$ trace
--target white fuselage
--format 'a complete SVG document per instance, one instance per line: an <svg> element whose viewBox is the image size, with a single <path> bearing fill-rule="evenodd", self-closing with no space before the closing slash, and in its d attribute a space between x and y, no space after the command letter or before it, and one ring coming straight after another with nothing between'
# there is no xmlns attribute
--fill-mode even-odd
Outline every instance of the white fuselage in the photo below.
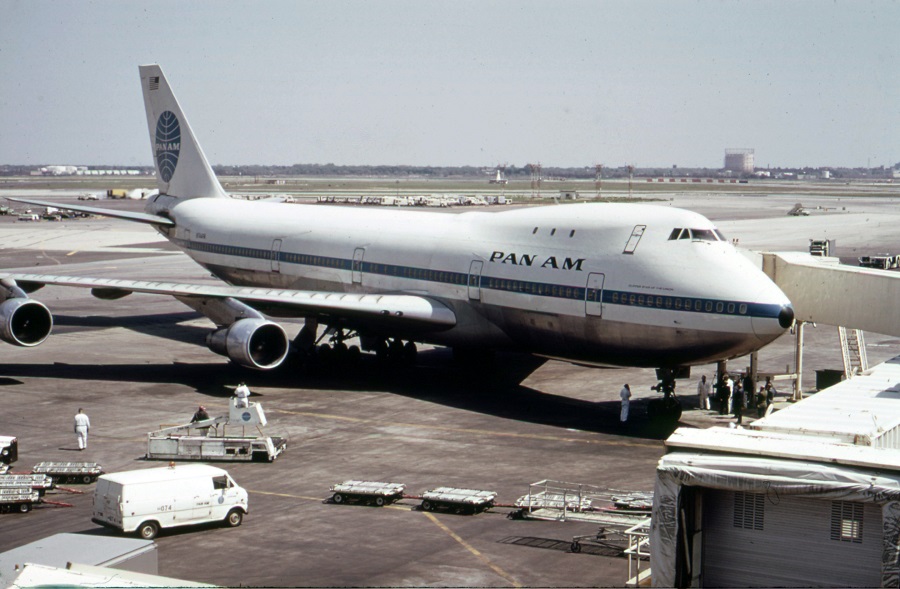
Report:
<svg viewBox="0 0 900 589"><path fill-rule="evenodd" d="M774 340L791 324L790 302L774 283L718 234L710 221L698 214L670 207L626 204L583 204L455 214L421 211L267 203L217 198L178 200L163 195L148 203L148 212L164 213L176 221L177 228L160 230L201 265L233 285L364 293L407 293L425 296L449 306L458 318L453 328L412 334L376 333L437 344L466 347L507 347L583 363L659 367L696 364L744 355ZM675 235L674 229L693 229L692 237Z"/></svg>

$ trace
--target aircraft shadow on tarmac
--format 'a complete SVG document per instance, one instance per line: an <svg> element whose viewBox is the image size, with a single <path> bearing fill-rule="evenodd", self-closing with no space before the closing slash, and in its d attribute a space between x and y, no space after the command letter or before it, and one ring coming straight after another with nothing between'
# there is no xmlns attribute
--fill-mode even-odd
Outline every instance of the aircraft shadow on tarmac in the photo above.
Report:
<svg viewBox="0 0 900 589"><path fill-rule="evenodd" d="M333 370L321 370L309 367L289 367L269 372L253 372L211 356L209 363L139 364L0 364L0 384L20 384L18 379L30 377L168 384L173 383L191 387L201 394L224 399L232 396L235 384L244 380L252 390L255 386L341 391L380 391L445 406L519 421L577 430L639 438L663 439L672 433L676 424L650 422L646 417L646 403L642 400L632 401L629 424L619 423L619 401L592 402L539 391L520 384L545 361L525 354L501 353L489 361L470 364L455 362L449 349L437 348L419 352L419 365L412 367L381 367L372 355L366 353L355 370L339 367ZM79 318L68 325L105 327L106 318ZM145 325L138 318L129 326L134 329L159 325L158 316ZM209 330L180 325L188 333ZM196 317L192 313L174 315ZM147 332L157 335L154 328Z"/></svg>
<svg viewBox="0 0 900 589"><path fill-rule="evenodd" d="M186 325L182 325L183 322L199 319L204 316L191 311L174 313L119 316L76 316L64 315L54 316L54 334L75 333L120 327L139 333L179 342L204 346L206 336L212 327Z"/></svg>

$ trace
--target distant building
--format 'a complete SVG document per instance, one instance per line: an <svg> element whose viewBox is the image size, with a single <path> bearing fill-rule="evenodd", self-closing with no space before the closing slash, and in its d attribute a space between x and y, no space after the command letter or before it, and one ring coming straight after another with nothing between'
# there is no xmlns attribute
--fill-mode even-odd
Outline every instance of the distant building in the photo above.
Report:
<svg viewBox="0 0 900 589"><path fill-rule="evenodd" d="M737 149L725 149L724 166L725 170L737 173L752 173L754 170L754 149L750 148L741 148Z"/></svg>

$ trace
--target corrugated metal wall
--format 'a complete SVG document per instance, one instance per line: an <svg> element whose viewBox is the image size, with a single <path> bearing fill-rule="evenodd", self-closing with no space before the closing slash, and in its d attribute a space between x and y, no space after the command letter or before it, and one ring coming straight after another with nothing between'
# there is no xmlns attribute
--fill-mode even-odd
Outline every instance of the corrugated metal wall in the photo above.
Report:
<svg viewBox="0 0 900 589"><path fill-rule="evenodd" d="M775 495L739 494L723 491L703 490L702 587L877 587L881 585L882 513L879 505L872 503L862 504L862 530L856 524L840 518L860 511L853 509L854 504L841 503L836 510L836 525L833 521L832 500L802 499ZM858 541L832 539L834 524L846 534L860 531Z"/></svg>

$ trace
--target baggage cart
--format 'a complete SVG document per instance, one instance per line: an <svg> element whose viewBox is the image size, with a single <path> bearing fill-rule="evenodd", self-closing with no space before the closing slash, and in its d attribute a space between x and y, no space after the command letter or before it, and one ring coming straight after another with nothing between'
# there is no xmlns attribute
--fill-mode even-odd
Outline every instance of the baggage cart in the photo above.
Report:
<svg viewBox="0 0 900 589"><path fill-rule="evenodd" d="M34 466L32 470L32 474L44 474L50 476L55 484L64 483L74 483L89 484L95 481L103 472L102 468L98 463L86 462L41 462Z"/></svg>
<svg viewBox="0 0 900 589"><path fill-rule="evenodd" d="M333 492L332 499L335 504L340 504L353 501L370 503L380 507L394 502L402 498L406 485L396 483L384 482L348 480L334 485L329 490Z"/></svg>
<svg viewBox="0 0 900 589"><path fill-rule="evenodd" d="M440 487L424 493L420 509L431 512L437 509L443 509L459 513L476 513L484 511L493 506L497 493L491 491L471 489L464 489L445 487Z"/></svg>
<svg viewBox="0 0 900 589"><path fill-rule="evenodd" d="M41 500L39 492L28 488L18 487L20 488L0 488L0 512L5 513L15 512L20 513L28 513L33 507L33 505L39 503Z"/></svg>
<svg viewBox="0 0 900 589"><path fill-rule="evenodd" d="M0 476L0 489L20 488L36 490L42 497L45 491L54 487L52 477L44 474L18 474L10 475Z"/></svg>

